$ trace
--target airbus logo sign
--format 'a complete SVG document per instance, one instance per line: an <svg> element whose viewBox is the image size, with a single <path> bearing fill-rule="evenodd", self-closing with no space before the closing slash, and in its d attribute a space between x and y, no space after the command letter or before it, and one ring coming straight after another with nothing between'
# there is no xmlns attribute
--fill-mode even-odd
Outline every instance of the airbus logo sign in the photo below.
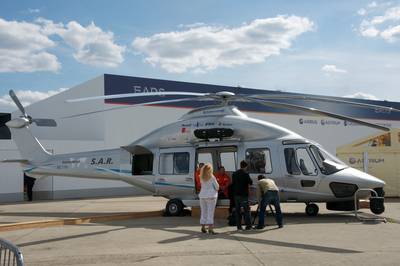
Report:
<svg viewBox="0 0 400 266"><path fill-rule="evenodd" d="M300 118L299 120L299 124L310 124L317 125L318 123L318 121L316 120L310 119L306 119Z"/></svg>

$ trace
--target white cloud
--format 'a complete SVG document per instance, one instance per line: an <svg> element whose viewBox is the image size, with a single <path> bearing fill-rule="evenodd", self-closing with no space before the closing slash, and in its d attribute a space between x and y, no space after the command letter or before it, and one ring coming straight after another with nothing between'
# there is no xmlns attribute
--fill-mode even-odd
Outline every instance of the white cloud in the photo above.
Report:
<svg viewBox="0 0 400 266"><path fill-rule="evenodd" d="M368 26L360 28L360 34L364 37L375 37L379 35L380 31L375 28L376 27L370 26L368 24Z"/></svg>
<svg viewBox="0 0 400 266"><path fill-rule="evenodd" d="M359 27L359 33L364 37L379 37L383 39L388 42L394 42L400 39L400 6L396 6L387 8L388 4L387 3L382 5L382 7L386 7L383 15L379 15L371 16L367 19L363 19ZM371 6L376 7L378 5L376 4Z"/></svg>
<svg viewBox="0 0 400 266"><path fill-rule="evenodd" d="M347 71L343 69L337 68L337 66L335 65L325 65L320 69L324 72L329 73L347 73Z"/></svg>
<svg viewBox="0 0 400 266"><path fill-rule="evenodd" d="M85 27L75 21L72 21L65 25L61 23L56 24L49 20L40 18L35 21L43 26L43 31L47 34L57 34L70 46L75 50L74 58L81 63L95 66L108 67L115 67L124 61L123 54L125 50L124 46L117 45L114 41L114 36L112 32L105 32L94 24L94 22Z"/></svg>
<svg viewBox="0 0 400 266"><path fill-rule="evenodd" d="M16 94L18 98L24 107L25 107L35 102L42 100L59 93L64 91L68 89L66 88L61 88L57 90L51 90L42 92L42 91L23 90L19 90L15 91ZM0 97L0 111L7 112L11 112L17 109L17 107L8 94L7 94Z"/></svg>
<svg viewBox="0 0 400 266"><path fill-rule="evenodd" d="M400 23L399 25L392 27L390 27L381 32L381 37L387 41L389 42L393 42L400 39Z"/></svg>
<svg viewBox="0 0 400 266"><path fill-rule="evenodd" d="M124 61L123 54L126 47L115 44L114 37L112 32L106 32L92 23L85 27L75 21L71 21L66 25L41 18L32 23L27 22L9 21L0 18L0 72L14 72L57 71L62 67L57 57L47 50L56 47L57 43L49 37L56 35L60 37L68 45L72 47L75 51L73 55L76 60L84 64L106 67L115 67Z"/></svg>
<svg viewBox="0 0 400 266"><path fill-rule="evenodd" d="M269 57L273 55L279 55L282 49L288 49L296 37L313 29L313 22L304 17L290 16L278 16L273 18L258 19L236 28L232 28L209 26L201 26L182 31L159 33L149 37L139 37L134 39L132 45L135 50L145 55L145 61L153 65L158 65L169 72L181 73L186 71L191 70L197 73L211 70L220 67L231 67L239 65L264 62Z"/></svg>
<svg viewBox="0 0 400 266"><path fill-rule="evenodd" d="M375 96L374 95L362 92L358 92L350 95L348 95L342 97L351 98L363 99L370 100L378 100L380 99Z"/></svg>
<svg viewBox="0 0 400 266"><path fill-rule="evenodd" d="M366 6L369 8L374 8L378 6L378 4L374 1L370 3Z"/></svg>
<svg viewBox="0 0 400 266"><path fill-rule="evenodd" d="M373 17L370 22L374 25L381 24L388 21L396 21L400 20L400 6L395 6L397 7L394 7L387 9L384 15L378 16Z"/></svg>
<svg viewBox="0 0 400 266"><path fill-rule="evenodd" d="M367 14L367 13L366 9L362 8L358 10L357 13L361 16L363 16Z"/></svg>
<svg viewBox="0 0 400 266"><path fill-rule="evenodd" d="M0 18L0 72L23 72L46 71L56 71L61 67L56 56L47 52L46 50L55 46L55 43L45 34L41 31L41 27L32 23L12 21L7 21Z"/></svg>
<svg viewBox="0 0 400 266"><path fill-rule="evenodd" d="M178 28L194 28L198 27L205 26L205 23L201 22L195 22L197 23L187 24L180 24L179 23Z"/></svg>

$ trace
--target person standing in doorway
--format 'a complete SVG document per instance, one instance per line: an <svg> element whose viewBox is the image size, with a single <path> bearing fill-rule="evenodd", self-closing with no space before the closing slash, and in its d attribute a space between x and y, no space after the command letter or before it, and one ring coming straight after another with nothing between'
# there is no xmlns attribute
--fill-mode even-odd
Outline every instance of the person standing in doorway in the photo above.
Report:
<svg viewBox="0 0 400 266"><path fill-rule="evenodd" d="M204 165L204 163L199 163L196 169L195 174L195 185L196 193L199 193L200 189L201 189L200 174L201 169Z"/></svg>
<svg viewBox="0 0 400 266"><path fill-rule="evenodd" d="M201 189L199 194L201 215L200 220L201 228L201 232L207 233L206 226L208 226L208 234L216 234L214 230L214 214L218 195L219 187L218 183L216 179L213 174L213 168L211 164L207 163L201 168L200 175Z"/></svg>
<svg viewBox="0 0 400 266"><path fill-rule="evenodd" d="M249 186L253 184L252 180L246 170L248 165L246 161L240 161L240 169L236 171L232 174L232 187L235 203L235 208L237 227L238 230L242 230L242 224L241 226L242 218L242 208L243 210L243 214L245 221L246 226L244 230L249 230L252 228L251 224L250 213L250 209L248 197L249 195Z"/></svg>
<svg viewBox="0 0 400 266"><path fill-rule="evenodd" d="M225 168L224 166L220 166L218 170L215 174L215 176L220 187L220 189L218 198L223 199L227 199L228 197L228 187L231 182L230 176L226 173Z"/></svg>

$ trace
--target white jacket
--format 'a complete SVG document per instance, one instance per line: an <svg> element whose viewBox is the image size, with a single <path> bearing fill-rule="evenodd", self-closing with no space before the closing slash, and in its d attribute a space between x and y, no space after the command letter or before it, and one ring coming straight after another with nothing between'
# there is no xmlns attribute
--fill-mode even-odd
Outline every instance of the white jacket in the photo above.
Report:
<svg viewBox="0 0 400 266"><path fill-rule="evenodd" d="M200 179L201 183L201 189L199 194L199 198L216 198L218 197L219 185L215 177L213 175L208 181L204 181Z"/></svg>

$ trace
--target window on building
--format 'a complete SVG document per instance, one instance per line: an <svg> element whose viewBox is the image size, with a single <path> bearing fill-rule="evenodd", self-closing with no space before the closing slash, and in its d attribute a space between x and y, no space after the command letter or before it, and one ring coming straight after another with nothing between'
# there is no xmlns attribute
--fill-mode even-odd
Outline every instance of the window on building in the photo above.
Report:
<svg viewBox="0 0 400 266"><path fill-rule="evenodd" d="M265 148L256 148L254 149L247 149L246 152L246 160L248 164L248 169L249 173L271 173L272 171L272 167L270 153L269 149Z"/></svg>
<svg viewBox="0 0 400 266"><path fill-rule="evenodd" d="M9 129L5 124L11 119L11 114L4 113L0 113L0 139L11 139L11 133Z"/></svg>
<svg viewBox="0 0 400 266"><path fill-rule="evenodd" d="M373 138L368 141L368 146L373 147L390 147L391 145L391 135L392 134L388 133ZM359 146L361 146L360 144Z"/></svg>

